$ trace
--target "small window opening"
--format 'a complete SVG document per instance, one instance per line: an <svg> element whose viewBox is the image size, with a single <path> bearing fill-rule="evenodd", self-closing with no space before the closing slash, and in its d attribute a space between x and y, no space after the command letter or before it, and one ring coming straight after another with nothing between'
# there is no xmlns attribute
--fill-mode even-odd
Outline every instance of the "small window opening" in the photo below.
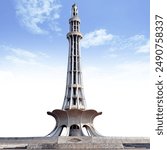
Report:
<svg viewBox="0 0 167 150"><path fill-rule="evenodd" d="M76 94L76 88L73 88L73 92L75 96Z"/></svg>
<svg viewBox="0 0 167 150"><path fill-rule="evenodd" d="M76 83L76 73L75 71L73 76L74 84ZM76 70L76 66L74 66L74 70Z"/></svg>
<svg viewBox="0 0 167 150"><path fill-rule="evenodd" d="M73 101L73 105L76 105L76 98L74 98Z"/></svg>

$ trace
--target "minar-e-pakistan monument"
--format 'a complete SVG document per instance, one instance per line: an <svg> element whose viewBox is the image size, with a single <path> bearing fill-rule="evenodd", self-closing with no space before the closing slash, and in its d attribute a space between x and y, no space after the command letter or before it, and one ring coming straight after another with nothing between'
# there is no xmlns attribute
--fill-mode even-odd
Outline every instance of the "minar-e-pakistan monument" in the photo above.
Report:
<svg viewBox="0 0 167 150"><path fill-rule="evenodd" d="M82 35L80 32L80 19L78 16L78 9L75 3L72 7L71 19L70 17L69 21L70 27L70 31L67 35L67 38L69 42L68 66L67 71L66 91L63 105L62 110L54 110L52 113L48 112L48 114L53 116L56 120L57 124L55 128L48 136L60 136L63 129L63 128L67 128L67 132L66 135L69 136L85 136L83 132L83 128L85 128L89 136L99 136L99 135L95 130L93 126L93 119L98 115L102 113L98 113L94 110L86 110L86 103L83 88L82 78L82 74L80 62L80 40L82 39Z"/></svg>
<svg viewBox="0 0 167 150"><path fill-rule="evenodd" d="M80 41L83 37L80 31L80 19L78 15L78 9L76 4L73 4L71 12L71 17L69 20L70 27L69 28L69 33L67 34L67 38L69 42L68 62L67 73L66 87L64 100L63 104L62 109L56 109L51 112L48 112L48 114L54 117L56 121L56 125L54 129L47 136L43 137L11 138L0 138L0 149L53 149L62 150L60 149L69 150L73 149L78 150L102 150L106 149L111 150L124 150L122 149L131 150L139 150L137 149L143 150L150 149L150 143L149 138L139 137L130 138L128 137L106 137L99 134L94 128L93 123L94 118L102 113L97 111L93 109L86 109L86 103L83 86L81 65L80 64L81 60L80 53Z"/></svg>

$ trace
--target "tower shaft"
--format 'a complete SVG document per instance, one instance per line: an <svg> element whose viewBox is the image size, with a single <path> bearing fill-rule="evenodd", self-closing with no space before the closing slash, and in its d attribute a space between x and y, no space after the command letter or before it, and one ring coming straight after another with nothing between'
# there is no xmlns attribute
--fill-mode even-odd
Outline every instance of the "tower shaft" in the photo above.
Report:
<svg viewBox="0 0 167 150"><path fill-rule="evenodd" d="M82 35L80 32L80 20L78 16L78 10L76 5L75 4L72 6L71 17L69 20L70 27L69 32L67 35L67 38L69 42L69 46L68 63L67 75L66 88L65 96L63 105L62 109L64 110L73 109L84 109L86 108L86 104L85 99L83 88L82 77L81 67L80 60L81 59L80 54L80 40L82 39Z"/></svg>
<svg viewBox="0 0 167 150"><path fill-rule="evenodd" d="M70 27L69 32L67 35L67 38L69 42L69 46L68 63L67 75L66 88L65 96L63 105L62 109L64 110L73 109L84 109L86 108L85 99L83 88L82 77L81 67L80 60L80 40L82 39L82 35L80 32L80 20L78 16L78 11L76 5L73 5L72 8L72 16L69 20Z"/></svg>

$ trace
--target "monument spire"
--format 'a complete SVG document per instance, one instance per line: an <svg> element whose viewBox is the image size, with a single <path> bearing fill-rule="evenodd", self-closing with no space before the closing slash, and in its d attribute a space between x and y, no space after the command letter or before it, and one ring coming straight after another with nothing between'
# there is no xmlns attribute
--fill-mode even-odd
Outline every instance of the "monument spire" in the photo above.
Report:
<svg viewBox="0 0 167 150"><path fill-rule="evenodd" d="M74 3L72 6L72 12L71 10L72 15L71 16L73 17L78 15L78 9L76 4Z"/></svg>
<svg viewBox="0 0 167 150"><path fill-rule="evenodd" d="M66 88L64 100L63 105L61 110L59 109L53 110L52 112L48 112L49 115L53 116L56 120L56 125L52 132L48 135L49 137L60 136L64 133L63 130L67 131L66 132L66 136L100 136L94 128L93 125L93 121L95 117L101 114L101 111L99 114L96 110L90 109L92 110L87 110L86 107L86 103L83 88L82 78L82 74L80 62L80 41L83 37L80 31L80 19L78 15L78 8L76 4L72 5L71 17L69 20L70 27L69 29L69 33L67 34L67 38L69 42L68 62L67 73Z"/></svg>

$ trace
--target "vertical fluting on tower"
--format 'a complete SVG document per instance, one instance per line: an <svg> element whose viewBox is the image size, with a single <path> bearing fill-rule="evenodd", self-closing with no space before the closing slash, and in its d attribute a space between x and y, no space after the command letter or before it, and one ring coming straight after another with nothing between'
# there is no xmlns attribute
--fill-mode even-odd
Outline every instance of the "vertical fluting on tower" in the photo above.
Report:
<svg viewBox="0 0 167 150"><path fill-rule="evenodd" d="M67 38L69 42L69 46L68 63L67 75L66 88L65 96L63 105L62 109L64 110L73 109L84 109L86 108L85 99L83 88L82 79L82 75L80 61L80 40L82 39L82 35L80 32L80 19L78 15L78 9L75 3L72 7L71 16L71 17L69 20L70 27L69 28L69 33L67 34Z"/></svg>

